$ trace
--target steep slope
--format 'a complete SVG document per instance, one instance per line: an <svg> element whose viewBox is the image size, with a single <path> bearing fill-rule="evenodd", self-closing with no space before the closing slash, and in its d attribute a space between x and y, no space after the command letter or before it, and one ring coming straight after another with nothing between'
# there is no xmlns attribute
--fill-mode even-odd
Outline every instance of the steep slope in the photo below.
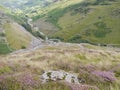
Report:
<svg viewBox="0 0 120 90"><path fill-rule="evenodd" d="M119 13L120 9L119 4L120 6L120 3L116 3L116 2L109 5L103 5L93 6L91 5L86 8L87 7L83 8L89 11L88 12L86 11L87 14L83 14L86 12L80 12L79 10L78 7L73 11L67 12L64 16L59 19L58 24L62 27L62 31L61 31L57 33L56 32L56 36L63 36L63 38L67 41L76 42L80 42L84 41L87 42L101 43L116 44L120 44L119 36L120 34L120 30L119 32L120 27L120 23L119 19L120 17L118 13ZM78 11L75 11L77 8L78 10ZM74 15L70 15L73 13ZM75 12L76 14L74 14Z"/></svg>
<svg viewBox="0 0 120 90"><path fill-rule="evenodd" d="M85 0L82 2L81 2L78 0L74 3L72 1L68 0L69 1L58 3L59 4L54 4L48 8L46 6L46 11L41 11L41 13L39 17L40 18L44 19L45 22L49 22L53 24L59 28L60 29L53 34L52 32L46 33L46 29L44 32L44 28L42 31L49 35L50 37L54 38L58 38L64 41L71 42L87 42L97 44L99 43L104 44L120 44L120 39L119 41L120 35L120 30L119 32L120 26L120 20L119 22L120 16L120 1L118 0L101 0L103 1L95 0ZM51 35L49 34L51 33Z"/></svg>
<svg viewBox="0 0 120 90"><path fill-rule="evenodd" d="M0 7L0 54L3 54L11 52L11 50L6 41L7 41L5 35L5 31L4 31L2 26L4 22L3 19L4 19L4 15L3 11L7 9L1 6Z"/></svg>
<svg viewBox="0 0 120 90"><path fill-rule="evenodd" d="M31 34L23 27L14 21L1 10L0 13L0 54L8 53L12 51L12 50L16 50L30 47L31 44L33 39L35 39L35 37Z"/></svg>
<svg viewBox="0 0 120 90"><path fill-rule="evenodd" d="M8 42L9 42L10 47L14 49L26 48L30 43L32 36L29 35L31 34L28 34L26 30L21 26L18 24L14 22L12 23L5 23L3 27L4 31L5 29L5 34Z"/></svg>

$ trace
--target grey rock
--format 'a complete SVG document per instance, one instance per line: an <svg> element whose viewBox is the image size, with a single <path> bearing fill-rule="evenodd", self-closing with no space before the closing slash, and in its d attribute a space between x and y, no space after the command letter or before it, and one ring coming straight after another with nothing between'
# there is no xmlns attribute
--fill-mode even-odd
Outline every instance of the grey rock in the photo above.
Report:
<svg viewBox="0 0 120 90"><path fill-rule="evenodd" d="M41 75L41 79L43 83L47 82L48 81L53 81L64 80L65 82L72 83L79 84L80 80L79 82L78 75L66 72L61 70L59 71L55 71L49 70L51 71L46 71Z"/></svg>

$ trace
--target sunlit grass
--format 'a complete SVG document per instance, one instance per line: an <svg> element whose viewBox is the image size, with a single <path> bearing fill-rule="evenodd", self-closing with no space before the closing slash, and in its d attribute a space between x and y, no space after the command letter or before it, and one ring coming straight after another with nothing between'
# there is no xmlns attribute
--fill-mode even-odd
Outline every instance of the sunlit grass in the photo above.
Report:
<svg viewBox="0 0 120 90"><path fill-rule="evenodd" d="M26 31L24 31L23 32L22 27L17 24L13 23L6 23L5 25L4 23L5 34L6 32L6 37L11 48L16 49L21 49L22 47L26 47L30 44L31 38L31 36L27 34L26 35Z"/></svg>

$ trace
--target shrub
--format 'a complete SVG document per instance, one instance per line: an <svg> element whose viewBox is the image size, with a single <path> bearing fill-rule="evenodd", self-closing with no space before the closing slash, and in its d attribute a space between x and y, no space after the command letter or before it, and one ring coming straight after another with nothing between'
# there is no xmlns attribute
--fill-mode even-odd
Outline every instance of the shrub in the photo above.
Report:
<svg viewBox="0 0 120 90"><path fill-rule="evenodd" d="M0 76L0 90L36 90L36 88L39 88L40 83L38 78L36 79L33 75L29 74L19 75L18 76L15 74L11 75L3 76Z"/></svg>
<svg viewBox="0 0 120 90"><path fill-rule="evenodd" d="M0 76L0 90L18 90L22 90L21 86L20 85L15 79L16 78L9 78L4 76ZM21 88L21 89L20 89L20 88Z"/></svg>
<svg viewBox="0 0 120 90"><path fill-rule="evenodd" d="M106 81L111 82L115 81L116 79L114 75L114 73L107 71L95 71L93 72L92 73L92 74L102 78Z"/></svg>
<svg viewBox="0 0 120 90"><path fill-rule="evenodd" d="M26 47L24 46L22 46L21 49L26 49Z"/></svg>
<svg viewBox="0 0 120 90"><path fill-rule="evenodd" d="M77 55L76 56L76 57L82 60L86 60L87 59L85 55L79 54Z"/></svg>
<svg viewBox="0 0 120 90"><path fill-rule="evenodd" d="M111 11L111 15L115 17L120 17L120 9L118 8L115 9Z"/></svg>
<svg viewBox="0 0 120 90"><path fill-rule="evenodd" d="M115 65L117 66L113 67L111 71L113 71L114 72L116 77L120 77L120 65Z"/></svg>
<svg viewBox="0 0 120 90"><path fill-rule="evenodd" d="M74 36L69 39L68 42L77 43L87 43L90 42L86 40L82 38L83 37L79 34L78 34Z"/></svg>
<svg viewBox="0 0 120 90"><path fill-rule="evenodd" d="M90 8L83 7L79 7L81 8L74 9L74 12L70 14L73 15L78 13L83 14L87 14L90 10Z"/></svg>
<svg viewBox="0 0 120 90"><path fill-rule="evenodd" d="M57 36L51 36L53 37L49 37L49 39L59 39L60 41L64 41L64 38Z"/></svg>
<svg viewBox="0 0 120 90"><path fill-rule="evenodd" d="M35 35L33 36L39 37L44 40L46 39L46 36L42 33L40 31L36 31L32 33Z"/></svg>
<svg viewBox="0 0 120 90"><path fill-rule="evenodd" d="M27 31L32 32L32 29L30 25L26 23L23 23L21 24Z"/></svg>
<svg viewBox="0 0 120 90"><path fill-rule="evenodd" d="M47 82L49 83L41 84L39 90L71 90L69 86L65 85L64 83L54 82Z"/></svg>
<svg viewBox="0 0 120 90"><path fill-rule="evenodd" d="M0 36L4 37L5 35L5 33L0 33Z"/></svg>
<svg viewBox="0 0 120 90"><path fill-rule="evenodd" d="M39 78L38 80L38 78L36 79L33 75L28 73L28 74L21 75L21 76L17 78L17 82L21 83L23 86L32 87L34 87L38 85Z"/></svg>
<svg viewBox="0 0 120 90"><path fill-rule="evenodd" d="M109 5L109 3L110 5L109 0L96 0L94 3L94 5Z"/></svg>
<svg viewBox="0 0 120 90"><path fill-rule="evenodd" d="M94 31L94 36L99 38L104 37L109 33L111 32L111 29L107 27L107 26L104 22L100 21L102 22L98 22L94 23L94 27L95 25L97 29L95 30Z"/></svg>
<svg viewBox="0 0 120 90"><path fill-rule="evenodd" d="M52 66L58 69L69 71L71 69L71 65L66 62L62 61L59 61L54 63L53 62Z"/></svg>
<svg viewBox="0 0 120 90"><path fill-rule="evenodd" d="M6 73L11 72L11 71L10 67L6 66L5 67L1 67L0 70L0 74L2 74Z"/></svg>

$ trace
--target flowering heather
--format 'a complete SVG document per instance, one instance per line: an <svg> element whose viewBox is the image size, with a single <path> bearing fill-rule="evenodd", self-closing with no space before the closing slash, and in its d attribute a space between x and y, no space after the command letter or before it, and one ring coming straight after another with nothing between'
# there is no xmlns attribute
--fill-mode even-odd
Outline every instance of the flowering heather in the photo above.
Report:
<svg viewBox="0 0 120 90"><path fill-rule="evenodd" d="M23 74L25 75L21 75L20 78L19 76L17 81L22 83L23 84L27 86L36 86L38 83L37 79L36 81L33 75L29 74Z"/></svg>
<svg viewBox="0 0 120 90"><path fill-rule="evenodd" d="M113 72L107 71L93 71L92 74L93 74L104 79L106 81L107 81L111 82L116 80L116 79Z"/></svg>
<svg viewBox="0 0 120 90"><path fill-rule="evenodd" d="M88 85L82 84L84 85L80 84L75 84L65 83L72 88L70 89L73 90L98 90L100 89L95 86Z"/></svg>
<svg viewBox="0 0 120 90"><path fill-rule="evenodd" d="M5 78L5 76L0 76L0 82L2 82Z"/></svg>
<svg viewBox="0 0 120 90"><path fill-rule="evenodd" d="M0 62L0 68L4 67L5 65L5 64Z"/></svg>

